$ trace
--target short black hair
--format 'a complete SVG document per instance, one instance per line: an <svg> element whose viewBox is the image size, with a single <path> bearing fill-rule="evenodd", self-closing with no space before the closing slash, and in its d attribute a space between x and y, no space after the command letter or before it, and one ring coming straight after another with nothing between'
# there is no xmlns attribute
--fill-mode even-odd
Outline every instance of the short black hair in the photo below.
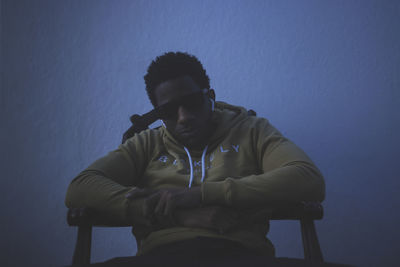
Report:
<svg viewBox="0 0 400 267"><path fill-rule="evenodd" d="M144 78L146 86L146 90L149 98L155 108L156 104L154 93L155 88L160 84L166 81L189 75L200 88L210 88L210 80L202 64L196 57L185 52L167 52L153 60L149 66L146 74Z"/></svg>

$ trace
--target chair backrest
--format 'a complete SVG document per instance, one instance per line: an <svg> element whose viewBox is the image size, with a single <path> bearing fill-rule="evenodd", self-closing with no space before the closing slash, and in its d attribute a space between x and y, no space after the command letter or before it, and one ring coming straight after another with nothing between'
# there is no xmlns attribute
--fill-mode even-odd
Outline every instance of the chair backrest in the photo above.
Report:
<svg viewBox="0 0 400 267"><path fill-rule="evenodd" d="M139 133L144 130L148 129L149 125L156 121L158 118L157 114L155 110L153 110L149 112L140 116L141 115L135 114L129 117L132 124L130 128L123 134L122 140L122 144L128 139L134 136L134 134Z"/></svg>

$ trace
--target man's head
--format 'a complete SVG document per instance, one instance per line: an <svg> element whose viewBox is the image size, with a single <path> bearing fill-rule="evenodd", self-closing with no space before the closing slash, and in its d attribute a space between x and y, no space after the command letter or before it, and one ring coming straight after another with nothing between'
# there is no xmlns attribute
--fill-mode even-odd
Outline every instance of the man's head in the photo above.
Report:
<svg viewBox="0 0 400 267"><path fill-rule="evenodd" d="M196 57L185 53L175 52L177 53L170 52L156 58L149 66L147 73L144 77L145 80L147 93L153 105L159 112L160 116L170 133L180 142L184 145L191 148L200 148L206 144L214 128L211 121L212 109L215 93L210 87L209 79L202 65Z"/></svg>

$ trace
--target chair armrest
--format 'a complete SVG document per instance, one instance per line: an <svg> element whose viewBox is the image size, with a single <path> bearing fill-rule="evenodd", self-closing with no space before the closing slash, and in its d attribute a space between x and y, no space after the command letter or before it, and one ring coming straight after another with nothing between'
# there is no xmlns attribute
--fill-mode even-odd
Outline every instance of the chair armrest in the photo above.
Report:
<svg viewBox="0 0 400 267"><path fill-rule="evenodd" d="M318 239L314 223L314 220L318 220L322 219L323 215L323 209L322 205L318 202L301 202L297 203L281 205L277 207L270 213L269 218L271 220L299 220L300 222L302 237L303 244L304 254L305 259L309 261L313 264L318 264L324 262L322 253Z"/></svg>
<svg viewBox="0 0 400 267"><path fill-rule="evenodd" d="M116 223L109 218L92 209L88 208L69 208L67 215L67 222L69 226L90 226L113 227L128 227L133 225L126 224L122 224Z"/></svg>
<svg viewBox="0 0 400 267"><path fill-rule="evenodd" d="M108 218L100 214L94 210L87 208L69 208L67 215L67 222L69 226L78 226L78 232L77 239L73 255L72 266L82 266L86 265L90 263L91 252L92 230L92 226L118 227L131 226L129 225L117 224Z"/></svg>

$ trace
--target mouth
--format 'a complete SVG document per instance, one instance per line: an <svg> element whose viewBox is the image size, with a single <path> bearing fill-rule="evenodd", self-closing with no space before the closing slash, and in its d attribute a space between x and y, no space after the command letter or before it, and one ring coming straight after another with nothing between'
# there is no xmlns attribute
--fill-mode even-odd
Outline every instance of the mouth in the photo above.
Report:
<svg viewBox="0 0 400 267"><path fill-rule="evenodd" d="M189 129L184 129L178 133L179 135L180 136L184 138L192 137L196 135L198 131L199 130L191 128Z"/></svg>

